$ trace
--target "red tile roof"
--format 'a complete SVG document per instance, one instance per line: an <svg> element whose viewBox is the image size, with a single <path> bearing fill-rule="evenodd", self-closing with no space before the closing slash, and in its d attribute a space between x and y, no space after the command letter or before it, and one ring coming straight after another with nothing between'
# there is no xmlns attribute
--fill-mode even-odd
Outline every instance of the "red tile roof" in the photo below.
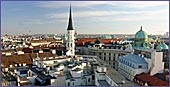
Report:
<svg viewBox="0 0 170 87"><path fill-rule="evenodd" d="M148 85L153 86L169 86L168 82L162 80L154 76L152 76L148 74L143 72L144 73L138 74L136 75L134 79L136 79L142 81L146 83L147 81Z"/></svg>
<svg viewBox="0 0 170 87"><path fill-rule="evenodd" d="M78 38L78 39L76 43L77 46L79 46L83 45L83 43L91 42L95 42L98 38ZM102 43L107 44L113 41L120 41L124 39L120 38L110 38L112 39L99 38L99 39Z"/></svg>
<svg viewBox="0 0 170 87"><path fill-rule="evenodd" d="M50 38L45 38L47 39L42 39L36 40L32 39L31 42L32 43L39 43L50 42L54 42L61 41L56 39Z"/></svg>
<svg viewBox="0 0 170 87"><path fill-rule="evenodd" d="M14 66L16 64L21 64L25 63L28 64L32 64L32 62L31 58L35 58L35 54L30 53L32 54L26 53L18 55L17 54L13 54L8 56L2 55L2 65L4 65L4 67L10 67L8 66L12 64Z"/></svg>
<svg viewBox="0 0 170 87"><path fill-rule="evenodd" d="M54 57L59 56L57 54L53 54L50 52L42 52L44 53L39 53L38 55L40 59L41 57L41 59L46 57L46 58L50 57Z"/></svg>

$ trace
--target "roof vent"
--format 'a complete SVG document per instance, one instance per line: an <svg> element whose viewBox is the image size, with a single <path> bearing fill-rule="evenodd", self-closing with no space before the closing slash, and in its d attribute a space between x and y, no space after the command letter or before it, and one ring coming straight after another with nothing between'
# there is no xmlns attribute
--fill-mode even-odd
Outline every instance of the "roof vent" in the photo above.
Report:
<svg viewBox="0 0 170 87"><path fill-rule="evenodd" d="M7 53L4 55L8 56L11 56L11 53Z"/></svg>
<svg viewBox="0 0 170 87"><path fill-rule="evenodd" d="M22 66L22 64L19 64L19 66Z"/></svg>
<svg viewBox="0 0 170 87"><path fill-rule="evenodd" d="M23 62L23 66L26 66L25 62L24 64Z"/></svg>
<svg viewBox="0 0 170 87"><path fill-rule="evenodd" d="M43 60L46 60L46 57L44 57Z"/></svg>
<svg viewBox="0 0 170 87"><path fill-rule="evenodd" d="M10 68L14 67L12 66L14 65L10 65Z"/></svg>
<svg viewBox="0 0 170 87"><path fill-rule="evenodd" d="M21 51L16 52L19 54L17 55L25 54L23 53L25 52Z"/></svg>
<svg viewBox="0 0 170 87"><path fill-rule="evenodd" d="M2 51L2 55L5 55L7 53L3 52Z"/></svg>
<svg viewBox="0 0 170 87"><path fill-rule="evenodd" d="M43 50L40 50L39 53L43 53Z"/></svg>
<svg viewBox="0 0 170 87"><path fill-rule="evenodd" d="M49 57L49 59L53 59L53 57Z"/></svg>
<svg viewBox="0 0 170 87"><path fill-rule="evenodd" d="M33 49L33 46L29 46L30 49Z"/></svg>

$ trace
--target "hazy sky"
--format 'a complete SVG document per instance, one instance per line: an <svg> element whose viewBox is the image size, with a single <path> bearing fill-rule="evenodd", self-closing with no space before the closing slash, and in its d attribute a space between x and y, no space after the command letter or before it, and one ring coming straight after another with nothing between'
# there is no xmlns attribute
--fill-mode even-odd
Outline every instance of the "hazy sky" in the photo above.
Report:
<svg viewBox="0 0 170 87"><path fill-rule="evenodd" d="M71 2L72 6L73 19L74 25L74 29L76 29L79 34L135 34L139 29L140 31L140 26L143 26L143 30L147 32L149 34L164 34L164 33L169 31L169 2L167 1L1 1L1 28L2 34L29 34L27 33L35 34L39 33L40 34L51 34L66 33L67 26L68 21L69 5Z"/></svg>

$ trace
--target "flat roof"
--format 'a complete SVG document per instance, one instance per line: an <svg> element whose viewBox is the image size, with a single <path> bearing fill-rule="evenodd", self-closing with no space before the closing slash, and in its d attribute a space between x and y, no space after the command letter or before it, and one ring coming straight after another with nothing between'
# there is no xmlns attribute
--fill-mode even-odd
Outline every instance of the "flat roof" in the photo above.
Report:
<svg viewBox="0 0 170 87"><path fill-rule="evenodd" d="M120 86L137 86L137 84L132 81L127 80L124 76L121 76L123 75L119 73L119 72L112 68L108 65L105 67L107 67L106 76L107 74L110 78L111 79L115 82ZM95 58L102 64L108 64L106 62L98 58ZM124 85L123 83L122 85L122 81L125 81Z"/></svg>
<svg viewBox="0 0 170 87"><path fill-rule="evenodd" d="M102 86L110 86L106 80L98 80L98 81L101 87Z"/></svg>

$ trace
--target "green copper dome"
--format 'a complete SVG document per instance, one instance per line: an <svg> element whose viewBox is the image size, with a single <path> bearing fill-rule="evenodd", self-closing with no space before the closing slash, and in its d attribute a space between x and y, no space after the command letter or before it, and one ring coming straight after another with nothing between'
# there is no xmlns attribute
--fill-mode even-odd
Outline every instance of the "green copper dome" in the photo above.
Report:
<svg viewBox="0 0 170 87"><path fill-rule="evenodd" d="M109 39L113 38L109 35L104 35L103 38Z"/></svg>
<svg viewBox="0 0 170 87"><path fill-rule="evenodd" d="M142 26L141 29L135 34L135 38L148 38L148 36L146 32L142 30Z"/></svg>
<svg viewBox="0 0 170 87"><path fill-rule="evenodd" d="M168 49L168 46L164 43L160 43L157 47L157 49Z"/></svg>

